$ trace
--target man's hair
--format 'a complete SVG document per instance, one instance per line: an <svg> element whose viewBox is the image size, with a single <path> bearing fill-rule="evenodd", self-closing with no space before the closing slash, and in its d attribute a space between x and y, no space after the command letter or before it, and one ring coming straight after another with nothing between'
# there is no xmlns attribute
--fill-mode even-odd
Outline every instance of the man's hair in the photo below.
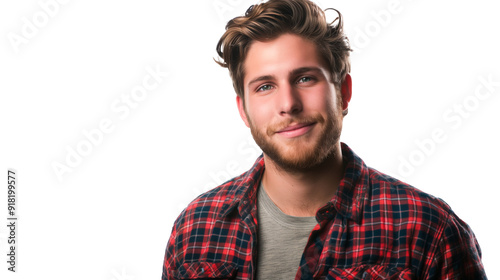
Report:
<svg viewBox="0 0 500 280"><path fill-rule="evenodd" d="M243 98L244 92L243 78L245 74L243 62L253 41L265 41L274 39L285 33L298 35L315 43L318 53L330 72L330 79L338 88L350 70L349 51L351 51L347 37L343 34L343 25L341 13L335 9L328 8L338 13L338 17L331 23L326 22L325 13L315 4L308 0L270 0L264 3L250 6L244 16L235 17L227 23L225 32L218 42L216 49L222 61L216 61L220 66L228 68L236 93Z"/></svg>

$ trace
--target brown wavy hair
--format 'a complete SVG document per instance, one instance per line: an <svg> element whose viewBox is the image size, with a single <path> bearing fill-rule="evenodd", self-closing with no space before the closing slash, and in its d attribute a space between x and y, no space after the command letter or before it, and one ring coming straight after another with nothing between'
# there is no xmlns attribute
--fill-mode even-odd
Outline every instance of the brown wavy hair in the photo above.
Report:
<svg viewBox="0 0 500 280"><path fill-rule="evenodd" d="M265 41L274 39L285 33L295 34L314 42L321 57L329 69L331 80L338 88L350 70L349 51L351 51L347 37L343 33L342 14L334 8L328 8L338 13L338 17L332 23L327 23L324 11L311 1L307 0L270 0L264 3L250 6L244 16L235 17L227 23L225 32L220 39L215 49L222 60L215 61L223 67L228 68L236 94L243 98L244 92L243 80L244 76L244 61L252 41Z"/></svg>

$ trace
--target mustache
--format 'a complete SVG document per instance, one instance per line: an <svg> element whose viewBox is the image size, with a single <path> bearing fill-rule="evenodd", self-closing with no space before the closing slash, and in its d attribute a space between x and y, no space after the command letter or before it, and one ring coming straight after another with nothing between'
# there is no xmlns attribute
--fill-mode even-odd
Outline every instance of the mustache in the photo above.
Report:
<svg viewBox="0 0 500 280"><path fill-rule="evenodd" d="M322 115L318 114L317 115L300 117L292 117L282 121L269 125L266 131L267 135L272 135L284 129L292 124L314 123L324 123L325 121L324 117Z"/></svg>

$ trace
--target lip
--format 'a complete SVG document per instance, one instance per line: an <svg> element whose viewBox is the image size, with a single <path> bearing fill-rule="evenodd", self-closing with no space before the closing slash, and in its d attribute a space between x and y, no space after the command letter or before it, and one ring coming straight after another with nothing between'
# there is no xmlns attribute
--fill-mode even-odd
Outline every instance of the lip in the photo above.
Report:
<svg viewBox="0 0 500 280"><path fill-rule="evenodd" d="M314 122L312 123L306 123L296 124L288 126L285 128L276 132L278 134L286 137L289 138L295 137L303 135L312 129L312 128L316 123Z"/></svg>

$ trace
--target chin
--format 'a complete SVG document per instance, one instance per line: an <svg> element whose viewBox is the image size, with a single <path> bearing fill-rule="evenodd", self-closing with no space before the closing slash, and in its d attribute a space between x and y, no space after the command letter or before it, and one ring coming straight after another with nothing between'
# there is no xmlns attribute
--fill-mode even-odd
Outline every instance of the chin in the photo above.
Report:
<svg viewBox="0 0 500 280"><path fill-rule="evenodd" d="M342 122L340 117L336 116L332 113L325 121L318 121L316 127L307 134L294 138L288 139L284 139L274 134L268 135L265 129L261 131L251 124L250 127L252 135L255 141L262 150L266 157L275 163L276 166L286 171L293 172L312 170L326 162L328 159L337 157L338 146L342 127Z"/></svg>
<svg viewBox="0 0 500 280"><path fill-rule="evenodd" d="M335 137L327 139L323 136L321 139L311 140L306 142L303 140L292 141L285 143L267 140L254 136L254 138L266 156L276 164L276 166L286 171L306 171L314 169L319 166L334 154L336 150L335 145L338 140L339 139Z"/></svg>

